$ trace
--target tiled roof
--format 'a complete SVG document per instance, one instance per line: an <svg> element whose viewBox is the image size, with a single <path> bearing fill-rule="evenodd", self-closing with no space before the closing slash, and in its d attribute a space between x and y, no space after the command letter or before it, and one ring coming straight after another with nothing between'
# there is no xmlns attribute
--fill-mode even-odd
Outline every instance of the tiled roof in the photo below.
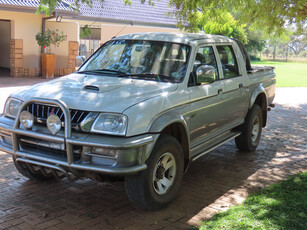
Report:
<svg viewBox="0 0 307 230"><path fill-rule="evenodd" d="M1 5L12 6L26 7L30 7L34 8L38 7L39 3L39 0L0 0L0 7ZM56 10L73 11L73 10L70 6L69 8L69 4L63 1L56 6Z"/></svg>
<svg viewBox="0 0 307 230"><path fill-rule="evenodd" d="M147 0L143 5L139 0L133 0L131 6L124 4L122 0L104 0L103 3L99 0L93 0L93 7L91 8L85 4L81 4L80 10L75 17L77 19L81 19L97 21L101 21L122 23L126 23L131 22L135 24L154 25L162 25L174 27L176 24L175 18L166 15L170 11L174 10L168 7L169 0L156 0L152 1L155 5L153 6L149 5ZM0 5L9 7L16 7L24 9L31 8L31 9L36 8L39 4L39 0L0 0ZM69 7L69 4L74 2L74 0L67 0L63 1L56 6L56 11L61 11L63 12L67 11L72 12L73 8Z"/></svg>
<svg viewBox="0 0 307 230"><path fill-rule="evenodd" d="M169 0L157 0L153 1L154 6L149 5L147 0L143 5L139 0L133 0L131 6L124 4L122 0L104 0L102 4L100 0L93 0L93 7L91 8L84 4L81 5L80 10L80 15L93 18L99 18L112 19L126 21L131 21L135 23L150 23L172 25L176 24L176 19L166 15L166 14L174 9L168 7Z"/></svg>

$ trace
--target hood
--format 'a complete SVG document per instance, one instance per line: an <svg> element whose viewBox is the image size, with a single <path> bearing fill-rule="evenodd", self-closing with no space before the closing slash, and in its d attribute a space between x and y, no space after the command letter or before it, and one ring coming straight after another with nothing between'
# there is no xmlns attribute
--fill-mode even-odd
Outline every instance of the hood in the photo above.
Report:
<svg viewBox="0 0 307 230"><path fill-rule="evenodd" d="M25 101L35 98L52 99L59 100L65 103L71 109L76 109L89 111L106 112L114 112L121 113L126 109L138 103L160 95L163 93L169 93L177 89L177 84L159 82L135 79L121 78L114 76L88 75L89 74L73 74L44 83L37 84L31 87L26 90L19 92L12 96L19 98Z"/></svg>

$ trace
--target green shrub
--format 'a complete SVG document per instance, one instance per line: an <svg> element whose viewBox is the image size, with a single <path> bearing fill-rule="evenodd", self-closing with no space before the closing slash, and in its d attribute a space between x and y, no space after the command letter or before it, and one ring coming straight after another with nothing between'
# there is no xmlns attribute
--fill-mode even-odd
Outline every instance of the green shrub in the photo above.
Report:
<svg viewBox="0 0 307 230"><path fill-rule="evenodd" d="M250 60L255 61L261 61L261 58L257 57L253 55L250 55Z"/></svg>

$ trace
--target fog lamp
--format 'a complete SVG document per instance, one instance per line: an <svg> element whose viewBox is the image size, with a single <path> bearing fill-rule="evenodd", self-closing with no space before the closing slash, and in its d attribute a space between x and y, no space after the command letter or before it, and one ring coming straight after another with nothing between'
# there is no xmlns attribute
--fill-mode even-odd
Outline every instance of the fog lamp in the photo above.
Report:
<svg viewBox="0 0 307 230"><path fill-rule="evenodd" d="M101 155L114 157L116 154L116 150L114 149L110 149L98 147L92 147L92 153L98 154Z"/></svg>
<svg viewBox="0 0 307 230"><path fill-rule="evenodd" d="M62 125L62 123L60 119L57 115L51 114L53 115L50 115L47 119L47 126L49 130L53 135L57 134L60 130Z"/></svg>
<svg viewBox="0 0 307 230"><path fill-rule="evenodd" d="M34 121L34 117L30 112L26 111L22 111L20 115L20 121L21 125L27 129L31 129L33 127Z"/></svg>

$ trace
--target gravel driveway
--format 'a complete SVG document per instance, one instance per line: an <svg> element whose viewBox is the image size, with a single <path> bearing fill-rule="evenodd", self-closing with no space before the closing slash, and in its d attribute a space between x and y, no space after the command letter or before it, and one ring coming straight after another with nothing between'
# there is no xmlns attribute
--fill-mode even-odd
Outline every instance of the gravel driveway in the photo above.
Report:
<svg viewBox="0 0 307 230"><path fill-rule="evenodd" d="M238 152L233 142L229 142L193 163L184 177L183 184L178 198L171 204L163 210L152 212L137 209L131 204L125 194L123 182L108 183L88 180L82 180L71 183L65 179L57 182L41 183L30 181L15 171L10 155L0 151L0 229L187 229L198 224L202 220L227 209L232 205L242 203L248 195L268 185L284 179L292 174L307 170L307 88L278 88L275 101L276 107L268 114L268 126L264 129L261 142L258 149L253 153L246 153ZM0 77L0 105L3 105L8 94L14 90L36 82L45 81L44 79L12 79L6 80Z"/></svg>

